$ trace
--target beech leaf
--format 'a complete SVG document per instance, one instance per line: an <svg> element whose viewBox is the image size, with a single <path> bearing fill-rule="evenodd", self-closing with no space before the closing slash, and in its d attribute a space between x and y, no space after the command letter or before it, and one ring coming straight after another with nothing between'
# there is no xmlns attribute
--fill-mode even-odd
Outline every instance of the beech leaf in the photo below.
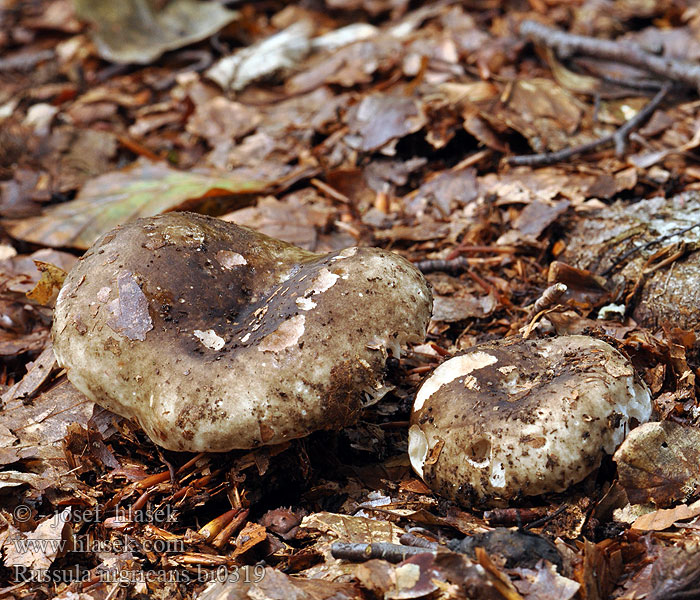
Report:
<svg viewBox="0 0 700 600"><path fill-rule="evenodd" d="M164 212L196 206L197 202L207 197L264 192L269 187L269 183L215 174L178 171L163 164L141 160L124 169L99 176L87 182L74 200L50 207L40 216L14 221L5 221L8 231L16 238L39 244L56 247L62 246L86 249L104 233L123 223L140 217L151 216Z"/></svg>

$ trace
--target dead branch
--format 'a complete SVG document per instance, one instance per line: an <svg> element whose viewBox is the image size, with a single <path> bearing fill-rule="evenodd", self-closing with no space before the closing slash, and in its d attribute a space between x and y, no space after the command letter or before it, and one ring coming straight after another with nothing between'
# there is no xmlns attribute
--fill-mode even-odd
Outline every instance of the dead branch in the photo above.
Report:
<svg viewBox="0 0 700 600"><path fill-rule="evenodd" d="M553 512L527 524L522 527L522 529L527 530L543 526L565 511L566 505L564 504L559 507Z"/></svg>
<svg viewBox="0 0 700 600"><path fill-rule="evenodd" d="M517 166L541 166L554 164L581 154L587 153L604 147L614 142L616 156L622 156L626 152L627 140L631 132L642 125L651 115L661 103L672 88L672 84L668 81L656 94L637 114L626 122L613 133L588 143L568 148L555 152L547 152L530 155L520 155L507 158L508 165Z"/></svg>
<svg viewBox="0 0 700 600"><path fill-rule="evenodd" d="M438 547L438 543L417 535L416 534L408 532L401 535L400 540L401 544L403 545L420 548L424 548L430 550L436 550Z"/></svg>
<svg viewBox="0 0 700 600"><path fill-rule="evenodd" d="M425 273L429 273L441 271L444 272L461 272L470 268L468 261L465 257L459 257L447 260L439 259L432 259L414 262L414 266L422 272Z"/></svg>
<svg viewBox="0 0 700 600"><path fill-rule="evenodd" d="M618 258L614 260L609 268L604 271L601 275L605 277L609 275L618 265L634 254L638 252L646 249L663 241L665 241L674 237L688 232L700 226L700 223L696 223L687 227L672 233L654 239L644 244L635 247L628 251Z"/></svg>
<svg viewBox="0 0 700 600"><path fill-rule="evenodd" d="M641 68L665 79L683 83L696 89L700 89L700 65L667 57L658 56L647 51L637 44L631 42L606 40L585 36L570 34L531 20L525 20L520 27L520 34L538 43L554 49L561 58L567 58L576 53L594 57L618 62Z"/></svg>
<svg viewBox="0 0 700 600"><path fill-rule="evenodd" d="M334 558L348 560L356 562L361 562L376 558L386 560L393 563L397 563L402 561L413 555L429 553L435 554L435 550L423 548L390 543L386 542L364 543L349 543L337 542L332 544L331 548L331 552Z"/></svg>

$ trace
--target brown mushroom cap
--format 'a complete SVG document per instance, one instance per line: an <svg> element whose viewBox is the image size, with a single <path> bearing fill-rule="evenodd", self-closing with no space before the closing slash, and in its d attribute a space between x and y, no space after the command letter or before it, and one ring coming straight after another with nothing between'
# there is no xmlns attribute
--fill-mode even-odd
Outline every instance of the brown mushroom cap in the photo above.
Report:
<svg viewBox="0 0 700 600"><path fill-rule="evenodd" d="M69 274L57 300L52 334L55 353L74 385L94 401L125 417L135 417L154 442L172 450L217 451L279 443L320 429L339 428L357 420L365 395L382 393L382 373L389 350L397 356L401 343L423 340L431 309L431 295L421 274L399 255L374 248L351 248L321 256L221 220L189 213L171 213L134 221L101 237Z"/></svg>
<svg viewBox="0 0 700 600"><path fill-rule="evenodd" d="M557 338L528 341L513 339L479 345L442 363L422 385L416 396L409 433L409 454L414 471L437 493L465 504L498 504L518 496L560 491L582 480L598 466L604 453L612 454L635 424L648 421L651 414L651 398L646 386L637 378L629 361L607 343L585 336L565 336Z"/></svg>

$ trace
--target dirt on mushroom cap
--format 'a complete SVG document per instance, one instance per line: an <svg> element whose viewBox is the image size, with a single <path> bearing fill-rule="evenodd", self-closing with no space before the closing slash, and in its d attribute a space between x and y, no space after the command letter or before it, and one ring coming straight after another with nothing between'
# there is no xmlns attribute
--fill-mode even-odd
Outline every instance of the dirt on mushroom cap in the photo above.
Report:
<svg viewBox="0 0 700 600"><path fill-rule="evenodd" d="M446 361L426 380L417 395L409 433L409 452L413 468L437 493L465 504L500 504L514 497L560 491L582 480L599 465L604 453L613 453L632 426L650 419L651 401L647 387L637 378L629 361L605 342L584 336L565 336L558 338L529 341L513 339L483 344Z"/></svg>
<svg viewBox="0 0 700 600"><path fill-rule="evenodd" d="M321 429L342 427L357 419L365 394L382 389L382 371L389 352L396 354L403 342L422 341L430 314L431 295L421 274L398 255L374 248L352 248L326 255L317 255L223 221L190 213L172 213L133 222L111 232L98 241L69 274L57 301L53 331L57 360L68 369L68 378L89 397L117 413L137 419L153 441L172 450L219 451L278 443Z"/></svg>

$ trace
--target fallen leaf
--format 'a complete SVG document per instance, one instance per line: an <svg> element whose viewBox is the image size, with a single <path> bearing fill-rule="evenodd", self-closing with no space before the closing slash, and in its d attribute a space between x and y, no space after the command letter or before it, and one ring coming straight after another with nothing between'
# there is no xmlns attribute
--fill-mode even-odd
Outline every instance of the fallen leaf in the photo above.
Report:
<svg viewBox="0 0 700 600"><path fill-rule="evenodd" d="M667 506L677 500L684 500L694 494L700 484L700 474L697 469L700 462L700 429L667 421L644 424L632 430L615 454L613 458L617 464L620 484L625 488L630 502L638 504L653 502L659 506Z"/></svg>
<svg viewBox="0 0 700 600"><path fill-rule="evenodd" d="M238 210L223 216L223 220L249 227L267 235L293 244L312 251L316 251L319 239L319 232L326 228L329 224L334 211L320 201L315 195L311 195L311 201L303 202L298 194L290 194L284 201L280 201L273 197L262 198L255 207L249 207Z"/></svg>
<svg viewBox="0 0 700 600"><path fill-rule="evenodd" d="M696 594L700 583L700 563L698 559L700 552L700 544L695 540L683 541L676 547L664 548L653 566L651 574L652 590L650 594L646 596L647 600L660 600L691 597Z"/></svg>
<svg viewBox="0 0 700 600"><path fill-rule="evenodd" d="M558 202L546 203L535 201L527 205L513 223L514 227L520 231L520 233L537 238L551 224L556 221L558 217L565 213L570 205L570 201L563 200Z"/></svg>
<svg viewBox="0 0 700 600"><path fill-rule="evenodd" d="M247 598L263 600L283 599L308 600L354 600L359 597L360 592L355 584L321 580L292 578L277 570L270 567L255 566L238 568L228 576L229 581L220 581L218 575L227 571L217 570L217 577L212 576L211 582L202 592L197 595L197 600L237 600Z"/></svg>
<svg viewBox="0 0 700 600"><path fill-rule="evenodd" d="M460 169L441 172L422 184L418 190L404 198L407 212L411 214L419 214L427 212L427 206L433 206L437 209L435 216L441 218L447 218L457 210L462 208L476 199L478 195L478 189L474 169Z"/></svg>
<svg viewBox="0 0 700 600"><path fill-rule="evenodd" d="M510 98L506 106L495 111L493 119L504 123L526 137L535 152L557 151L579 142L576 135L583 113L580 103L567 91L548 79L539 78L518 81L514 84Z"/></svg>
<svg viewBox="0 0 700 600"><path fill-rule="evenodd" d="M240 138L254 130L262 118L258 112L242 104L231 101L221 96L217 96L207 101L198 105L186 126L186 131L205 138L212 148L221 143L228 143Z"/></svg>
<svg viewBox="0 0 700 600"><path fill-rule="evenodd" d="M67 274L64 270L50 263L34 260L35 264L41 275L40 280L32 290L26 293L27 297L41 305L46 306L52 305L55 300Z"/></svg>
<svg viewBox="0 0 700 600"><path fill-rule="evenodd" d="M71 508L66 509L46 519L32 532L26 535L20 534L5 540L3 547L4 557L4 566L26 568L40 577L51 566L56 558L64 554L68 548L69 538L73 529L69 523Z"/></svg>
<svg viewBox="0 0 700 600"><path fill-rule="evenodd" d="M315 530L328 534L345 542L356 543L388 542L398 544L401 536L404 532L402 529L390 522L376 520L364 517L357 517L325 512L320 512L308 516L303 519L300 527L305 530Z"/></svg>
<svg viewBox="0 0 700 600"><path fill-rule="evenodd" d="M118 2L97 2L90 0L74 0L76 12L81 18L93 22L96 26L93 37L101 58L118 63L149 64L166 51L179 48L207 38L238 17L238 13L227 9L217 2L197 2L193 0L173 0L164 4L151 0L125 0Z"/></svg>
<svg viewBox="0 0 700 600"><path fill-rule="evenodd" d="M645 514L636 519L632 525L633 529L645 531L662 531L672 526L676 522L690 519L700 515L700 501L696 501L690 505L682 504L670 509L660 509L650 513Z"/></svg>
<svg viewBox="0 0 700 600"><path fill-rule="evenodd" d="M375 93L364 97L362 101L349 112L348 123L350 132L346 139L346 143L352 147L364 152L376 151L393 141L420 130L427 123L427 118L417 103L412 99L394 95Z"/></svg>
<svg viewBox="0 0 700 600"><path fill-rule="evenodd" d="M261 181L245 180L219 174L208 174L178 171L163 164L140 159L125 169L102 175L88 182L82 189L75 200L50 207L40 216L17 221L5 221L11 234L15 237L23 240L55 247L64 245L86 250L101 235L118 225L139 217L150 216L191 205L207 197L240 194L260 193L270 185Z"/></svg>
<svg viewBox="0 0 700 600"><path fill-rule="evenodd" d="M36 459L33 469L36 473L42 470L41 461L49 472L53 473L57 470L70 471L61 443L71 425L76 424L86 425L92 414L94 404L64 379L61 383L33 398L31 402L25 403L21 393L23 389L29 390L34 384L25 383L17 390L2 397L5 403L0 426L12 432L12 436L2 440L0 447L0 464L9 464L25 459ZM41 489L59 484L58 480L48 478L31 485ZM38 366L46 364L42 358L42 362L36 361L39 372L44 371ZM68 482L73 478L67 476L63 479ZM35 374L28 375L31 381Z"/></svg>
<svg viewBox="0 0 700 600"><path fill-rule="evenodd" d="M257 43L240 50L229 56L223 58L206 71L206 76L217 83L225 90L240 91L254 81L270 76L281 71L291 69L308 54L311 48L310 39L314 29L313 25L308 19L292 24L287 28Z"/></svg>
<svg viewBox="0 0 700 600"><path fill-rule="evenodd" d="M36 360L29 364L26 375L19 381L2 394L1 399L3 406L16 399L24 400L30 398L48 378L51 374L53 369L56 365L56 361L51 343L49 343L46 348L39 356Z"/></svg>
<svg viewBox="0 0 700 600"><path fill-rule="evenodd" d="M435 321L452 322L457 322L469 318L482 318L488 316L494 311L498 304L497 300L493 294L489 294L484 296L462 296L458 297L442 296L434 296L434 302L432 319Z"/></svg>
<svg viewBox="0 0 700 600"><path fill-rule="evenodd" d="M267 535L266 528L258 523L248 522L238 535L236 539L236 549L234 552L234 556L236 556L244 553L265 540Z"/></svg>
<svg viewBox="0 0 700 600"><path fill-rule="evenodd" d="M559 574L554 565L541 562L534 569L516 568L512 570L522 579L514 579L513 583L519 592L527 600L571 600L577 593L580 588L580 584Z"/></svg>

